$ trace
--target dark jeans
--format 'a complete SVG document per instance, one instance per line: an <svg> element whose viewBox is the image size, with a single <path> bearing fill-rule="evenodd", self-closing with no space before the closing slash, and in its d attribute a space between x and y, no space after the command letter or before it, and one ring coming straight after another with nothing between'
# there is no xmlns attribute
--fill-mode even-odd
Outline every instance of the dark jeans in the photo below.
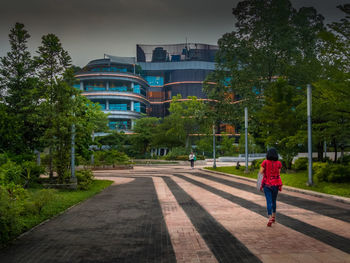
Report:
<svg viewBox="0 0 350 263"><path fill-rule="evenodd" d="M194 167L194 160L190 160L191 166L192 167Z"/></svg>
<svg viewBox="0 0 350 263"><path fill-rule="evenodd" d="M276 212L276 203L278 192L278 186L264 186L264 193L266 198L267 206L267 211L269 216Z"/></svg>

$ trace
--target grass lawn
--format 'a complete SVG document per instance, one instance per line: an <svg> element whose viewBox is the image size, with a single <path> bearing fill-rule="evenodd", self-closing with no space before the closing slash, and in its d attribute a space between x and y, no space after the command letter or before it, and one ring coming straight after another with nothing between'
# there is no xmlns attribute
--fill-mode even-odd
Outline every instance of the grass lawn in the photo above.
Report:
<svg viewBox="0 0 350 263"><path fill-rule="evenodd" d="M310 187L306 185L308 180L308 176L307 171L301 171L299 172L281 173L281 176L283 184L294 187L323 193L335 195L346 197L350 197L350 183L339 183L317 182L317 178L314 178L314 184L316 185ZM244 171L245 167L241 165L240 169L236 169L236 167L231 166L229 167L217 167L215 170L211 167L206 167L205 169L227 173L256 179L257 177L258 170L253 171L246 174Z"/></svg>
<svg viewBox="0 0 350 263"><path fill-rule="evenodd" d="M53 195L51 199L42 207L40 214L34 213L36 214L28 213L20 216L18 229L20 234L24 232L38 224L64 211L68 208L95 195L113 183L112 181L104 180L94 180L92 184L88 190L75 190L77 191L69 190L53 190ZM29 189L30 192L34 194L42 189Z"/></svg>

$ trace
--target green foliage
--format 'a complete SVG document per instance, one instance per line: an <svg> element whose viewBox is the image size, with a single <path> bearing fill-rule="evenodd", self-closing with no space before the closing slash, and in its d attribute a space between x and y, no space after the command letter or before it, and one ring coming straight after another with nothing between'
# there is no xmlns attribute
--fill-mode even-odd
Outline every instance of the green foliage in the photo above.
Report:
<svg viewBox="0 0 350 263"><path fill-rule="evenodd" d="M38 114L40 94L38 90L38 81L35 77L35 69L34 64L27 46L27 42L30 37L23 24L16 23L9 33L9 40L11 49L6 56L0 58L0 127L0 136L3 140L0 140L0 149L16 154L32 152L39 144L39 139L42 134L41 120Z"/></svg>
<svg viewBox="0 0 350 263"><path fill-rule="evenodd" d="M21 164L22 170L22 176L25 180L25 186L28 186L29 183L35 182L39 179L40 175L45 173L45 169L44 166L38 165L37 165L35 161L26 161Z"/></svg>
<svg viewBox="0 0 350 263"><path fill-rule="evenodd" d="M67 190L35 189L26 190L18 186L13 186L23 193L14 195L10 193L8 188L0 186L0 247L7 243L18 235L45 220L65 210L75 204L80 202L97 193L112 183L111 181L97 180L91 183L88 190L83 190L71 191Z"/></svg>
<svg viewBox="0 0 350 263"><path fill-rule="evenodd" d="M134 132L137 133L131 137L132 144L134 149L136 153L144 154L149 151L153 145L154 135L159 124L160 119L153 117L146 117L148 118L143 118L136 120L134 128Z"/></svg>
<svg viewBox="0 0 350 263"><path fill-rule="evenodd" d="M31 201L35 209L36 213L41 214L42 212L43 207L54 200L55 198L55 194L57 190L51 189L43 189L34 193L31 199Z"/></svg>
<svg viewBox="0 0 350 263"><path fill-rule="evenodd" d="M238 147L234 145L235 141L235 138L229 138L229 136L223 136L221 141L220 144L220 152L222 156L233 156L237 154L238 152ZM250 149L252 149L251 147Z"/></svg>
<svg viewBox="0 0 350 263"><path fill-rule="evenodd" d="M252 166L254 169L258 169L259 170L263 161L265 160L265 158L263 159L256 159L252 161Z"/></svg>
<svg viewBox="0 0 350 263"><path fill-rule="evenodd" d="M123 165L131 163L129 157L124 153L113 149L111 150L105 150L97 151L94 153L95 159L95 164L96 166L113 165Z"/></svg>
<svg viewBox="0 0 350 263"><path fill-rule="evenodd" d="M263 151L261 147L260 146L256 144L254 137L252 135L248 134L248 149L249 153L259 153ZM240 136L238 148L239 153L244 154L245 152L245 137L243 133L242 132L242 136Z"/></svg>
<svg viewBox="0 0 350 263"><path fill-rule="evenodd" d="M212 136L202 136L199 138L201 139L196 142L196 146L197 146L196 150L201 153L204 152L208 154L213 152L213 140Z"/></svg>
<svg viewBox="0 0 350 263"><path fill-rule="evenodd" d="M166 133L166 137L167 136L175 138L179 141L181 141L186 148L190 147L191 143L191 134L197 134L206 129L207 123L203 122L205 119L203 115L205 106L203 101L199 100L194 96L190 96L186 99L182 99L181 95L179 94L173 97L170 106L169 110L170 114L166 119L168 120L169 128Z"/></svg>
<svg viewBox="0 0 350 263"><path fill-rule="evenodd" d="M304 157L303 157L296 159L293 166L294 170L298 171L301 170L306 170L308 166L308 158Z"/></svg>
<svg viewBox="0 0 350 263"><path fill-rule="evenodd" d="M77 182L78 180L78 188L83 190L87 190L91 185L93 181L94 177L94 176L91 170L89 169L85 169L87 170L80 170L76 172Z"/></svg>
<svg viewBox="0 0 350 263"><path fill-rule="evenodd" d="M321 182L334 182L339 183L350 182L350 166L348 165L337 164L325 163L314 163L313 166L314 174L317 179Z"/></svg>
<svg viewBox="0 0 350 263"><path fill-rule="evenodd" d="M0 166L0 185L6 185L12 183L14 183L16 185L21 185L23 184L22 171L22 167L19 165L15 163L10 160L7 160L7 162Z"/></svg>
<svg viewBox="0 0 350 263"><path fill-rule="evenodd" d="M166 160L188 160L188 155L189 157L190 150L184 147L175 147L171 149L165 157Z"/></svg>
<svg viewBox="0 0 350 263"><path fill-rule="evenodd" d="M20 230L20 227L18 223L19 219L19 215L21 211L21 208L15 200L11 198L6 188L0 185L0 246L8 241L12 238L14 234L18 234Z"/></svg>

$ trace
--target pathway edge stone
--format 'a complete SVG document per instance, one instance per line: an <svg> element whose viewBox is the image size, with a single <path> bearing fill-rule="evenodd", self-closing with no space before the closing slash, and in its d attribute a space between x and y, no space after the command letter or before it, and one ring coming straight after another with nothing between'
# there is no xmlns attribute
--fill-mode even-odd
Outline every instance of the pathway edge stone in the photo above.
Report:
<svg viewBox="0 0 350 263"><path fill-rule="evenodd" d="M350 198L334 195L322 193L310 190L302 189L294 187L283 185L283 190L291 191L293 192L297 192L313 196L318 197L329 199L339 202L350 204ZM204 168L200 168L200 170L205 172L224 175L247 181L256 183L256 179L244 177L242 176L216 171L208 170Z"/></svg>

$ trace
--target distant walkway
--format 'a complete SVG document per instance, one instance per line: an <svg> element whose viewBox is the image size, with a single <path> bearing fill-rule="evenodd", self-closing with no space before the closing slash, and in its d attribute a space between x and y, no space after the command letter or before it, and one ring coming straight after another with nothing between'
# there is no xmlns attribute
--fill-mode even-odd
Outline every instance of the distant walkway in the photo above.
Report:
<svg viewBox="0 0 350 263"><path fill-rule="evenodd" d="M114 171L99 171L95 173L98 178L108 178L114 180L114 184L101 193L27 233L5 250L0 251L0 262L128 262L132 263L145 262L229 262L350 262L350 205L326 199L293 192L284 191L279 195L277 222L270 228L266 227L267 220L264 196L256 191L254 183L223 175L219 175L183 166L137 166L134 170Z"/></svg>

